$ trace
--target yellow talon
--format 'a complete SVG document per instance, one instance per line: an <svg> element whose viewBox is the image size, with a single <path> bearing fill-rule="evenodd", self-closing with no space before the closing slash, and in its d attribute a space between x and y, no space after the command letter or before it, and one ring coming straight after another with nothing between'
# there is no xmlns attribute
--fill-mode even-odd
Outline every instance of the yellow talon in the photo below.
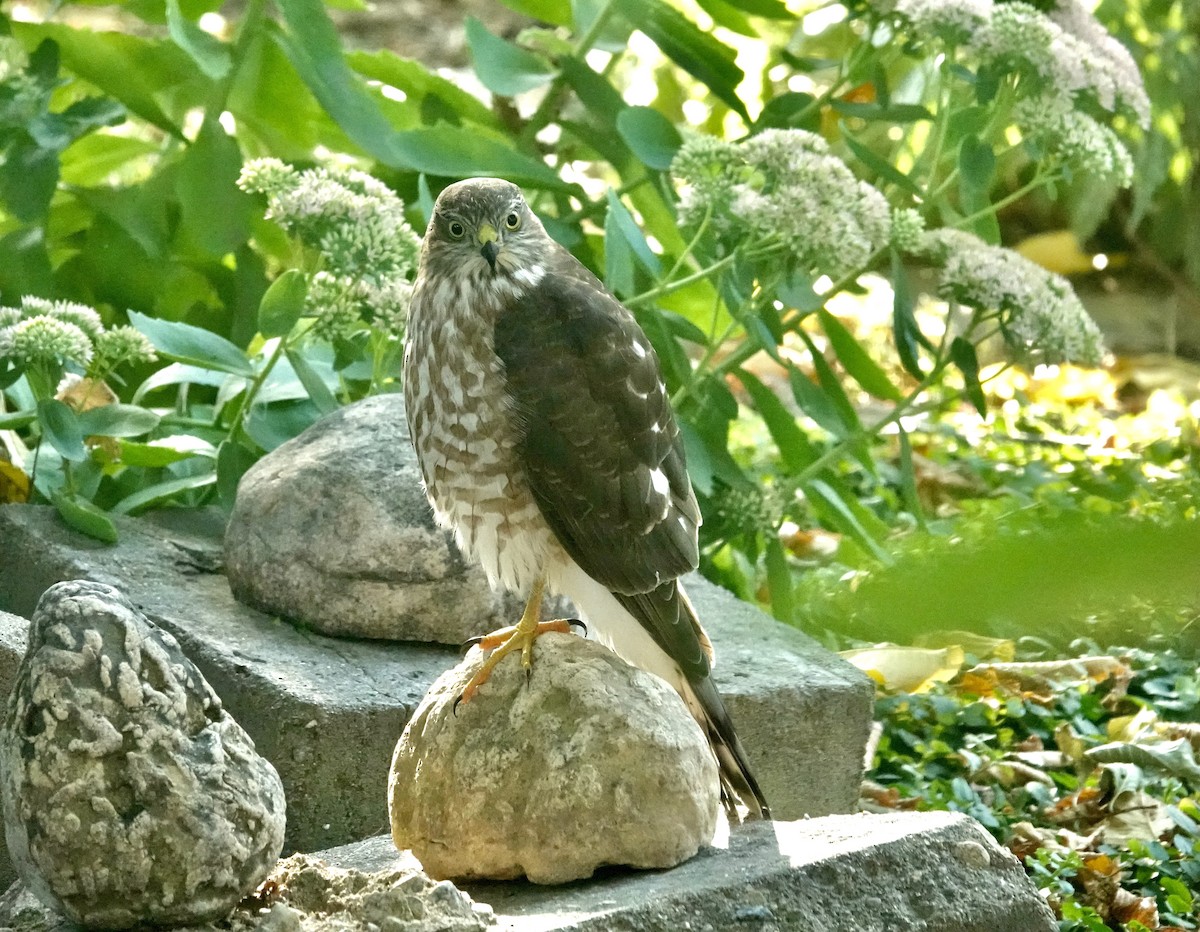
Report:
<svg viewBox="0 0 1200 932"><path fill-rule="evenodd" d="M479 639L478 645L482 650L491 652L468 682L456 702L455 707L470 700L490 677L497 664L506 656L519 648L527 679L531 675L533 660L533 647L537 637L548 632L569 633L573 620L559 619L544 621L540 619L544 581L539 579L534 586L518 624L497 630Z"/></svg>

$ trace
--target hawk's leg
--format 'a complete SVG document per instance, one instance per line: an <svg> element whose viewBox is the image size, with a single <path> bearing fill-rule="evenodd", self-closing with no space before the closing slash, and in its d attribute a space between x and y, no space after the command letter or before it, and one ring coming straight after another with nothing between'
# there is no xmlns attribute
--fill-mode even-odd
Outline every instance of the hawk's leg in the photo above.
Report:
<svg viewBox="0 0 1200 932"><path fill-rule="evenodd" d="M499 662L510 653L520 650L527 679L531 675L533 658L533 644L537 637L548 632L570 633L571 624L579 624L574 620L560 619L541 621L541 610L544 586L544 580L539 578L534 585L521 617L516 625L500 629L481 638L477 642L481 649L492 651L466 685L456 704L469 701L488 679Z"/></svg>

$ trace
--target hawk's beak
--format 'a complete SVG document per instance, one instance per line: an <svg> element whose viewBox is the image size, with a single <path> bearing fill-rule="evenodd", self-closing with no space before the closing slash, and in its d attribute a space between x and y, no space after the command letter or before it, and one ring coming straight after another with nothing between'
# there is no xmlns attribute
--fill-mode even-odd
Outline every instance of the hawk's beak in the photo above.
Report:
<svg viewBox="0 0 1200 932"><path fill-rule="evenodd" d="M496 260L499 250L499 237L495 228L490 224L485 223L480 225L477 236L478 241L481 245L481 253L491 268L494 272Z"/></svg>

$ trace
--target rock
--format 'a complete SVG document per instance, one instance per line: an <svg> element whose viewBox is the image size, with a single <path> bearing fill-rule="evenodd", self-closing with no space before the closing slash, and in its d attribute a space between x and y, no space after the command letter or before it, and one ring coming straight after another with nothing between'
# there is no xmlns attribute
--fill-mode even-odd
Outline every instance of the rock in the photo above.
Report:
<svg viewBox="0 0 1200 932"><path fill-rule="evenodd" d="M512 603L491 589L481 568L465 563L448 533L435 527L410 441L402 396L394 394L369 398L334 412L260 460L243 476L225 537L225 570L236 598L249 605L282 616L329 635L460 644L471 637L511 623Z"/></svg>
<svg viewBox="0 0 1200 932"><path fill-rule="evenodd" d="M488 927L492 911L446 881L436 882L412 865L390 866L380 871L368 872L332 866L321 858L302 854L281 861L266 882L277 901L256 927L263 932L351 932L373 930L380 932L474 932Z"/></svg>
<svg viewBox="0 0 1200 932"><path fill-rule="evenodd" d="M29 624L27 619L0 610L0 696L6 700L12 690L20 663L26 649ZM6 847L0 846L0 891L7 889L16 878Z"/></svg>
<svg viewBox="0 0 1200 932"><path fill-rule="evenodd" d="M141 924L178 925L221 918L264 878L280 854L284 832L284 802L281 781L172 637L156 628L114 588L83 580L57 584L46 591L32 616L28 650L21 665L0 738L0 782L6 838L17 873L34 894L77 923L99 928L126 928Z"/></svg>
<svg viewBox="0 0 1200 932"><path fill-rule="evenodd" d="M509 879L524 875L536 883L560 883L589 876L601 865L669 868L691 857L713 837L720 803L716 764L705 739L678 695L661 680L629 665L601 645L570 635L546 634L536 641L533 674L527 683L518 658L506 657L474 699L454 710L455 701L482 658L478 649L433 684L397 744L388 784L392 835L398 849L410 848L432 877Z"/></svg>

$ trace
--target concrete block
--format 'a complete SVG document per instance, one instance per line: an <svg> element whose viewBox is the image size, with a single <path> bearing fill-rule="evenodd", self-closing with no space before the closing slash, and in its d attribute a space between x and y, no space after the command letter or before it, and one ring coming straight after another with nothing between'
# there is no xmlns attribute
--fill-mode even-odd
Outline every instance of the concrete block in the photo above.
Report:
<svg viewBox="0 0 1200 932"><path fill-rule="evenodd" d="M734 828L725 847L704 848L696 857L669 871L642 872L622 871L561 887L541 887L522 882L458 884L475 900L493 907L497 932L659 932L737 930L760 932L1054 932L1055 919L1018 861L972 819L954 812L839 815L791 822L750 823ZM389 838L383 836L318 854L335 866L370 871L413 865L412 854L395 850Z"/></svg>
<svg viewBox="0 0 1200 932"><path fill-rule="evenodd" d="M116 517L121 542L109 546L68 529L49 506L0 505L0 608L29 615L44 589L64 579L88 578L119 587L139 609L174 635L263 753L278 769L290 801L286 850L312 851L387 831L386 781L392 750L408 718L433 679L460 659L457 649L432 644L334 639L303 629L235 602L222 569L223 515L215 511L164 511L138 519ZM785 819L854 809L864 746L871 719L873 688L865 676L796 630L785 627L696 576L686 584L718 651L717 680L775 813Z"/></svg>

